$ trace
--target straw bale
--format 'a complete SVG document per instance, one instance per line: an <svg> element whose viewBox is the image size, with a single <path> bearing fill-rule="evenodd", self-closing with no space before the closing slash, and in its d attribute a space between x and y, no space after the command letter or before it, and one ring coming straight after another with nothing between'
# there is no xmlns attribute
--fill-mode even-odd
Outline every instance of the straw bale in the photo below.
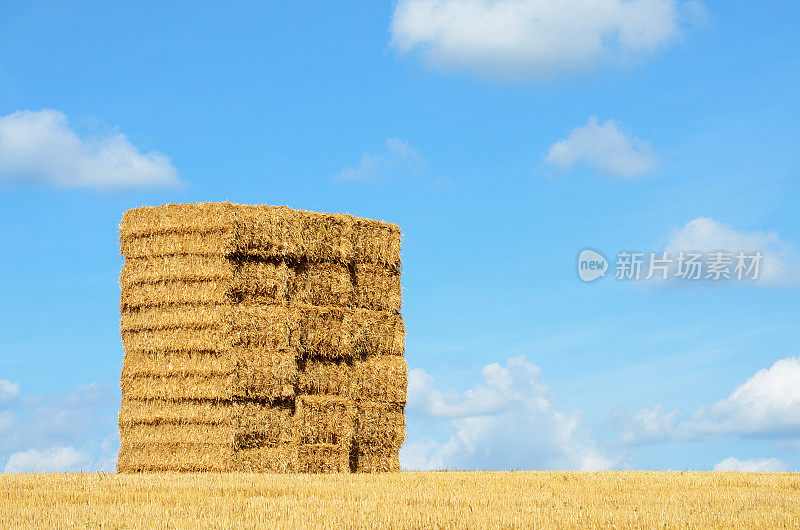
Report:
<svg viewBox="0 0 800 530"><path fill-rule="evenodd" d="M158 424L163 423L186 424L229 424L233 415L233 403L229 401L209 400L187 400L177 401L170 399L158 399L136 400L123 397L119 416L119 427L138 424ZM268 411L272 409L259 408Z"/></svg>
<svg viewBox="0 0 800 530"><path fill-rule="evenodd" d="M298 378L298 366L294 351L274 351L257 347L234 347L229 357L236 364L233 394L238 397L271 399L293 397Z"/></svg>
<svg viewBox="0 0 800 530"><path fill-rule="evenodd" d="M233 445L239 433L231 426L227 424L148 424L144 423L124 426L120 429L121 435L127 442L138 445L189 444L208 444Z"/></svg>
<svg viewBox="0 0 800 530"><path fill-rule="evenodd" d="M231 283L231 296L238 301L244 299L251 301L271 301L284 302L289 299L295 276L295 269L282 262L277 262L253 260L235 262Z"/></svg>
<svg viewBox="0 0 800 530"><path fill-rule="evenodd" d="M120 226L120 232L122 236L148 235L167 232L201 232L224 229L230 226L234 219L236 214L237 205L227 202L217 203L171 204L153 207L140 207L128 210L124 214Z"/></svg>
<svg viewBox="0 0 800 530"><path fill-rule="evenodd" d="M212 281L227 282L226 287L233 292L245 292L271 298L286 299L286 291L294 276L293 269L284 262L268 261L253 259L240 260L224 256L182 254L145 258L127 258L120 276L120 284L124 289L140 284L154 284L161 285L166 283ZM169 294L169 285L162 287L164 293Z"/></svg>
<svg viewBox="0 0 800 530"><path fill-rule="evenodd" d="M134 258L151 258L155 257L186 254L201 255L227 256L235 253L233 233L229 228L220 231L198 232L165 232L146 235L121 236L121 252L127 259Z"/></svg>
<svg viewBox="0 0 800 530"><path fill-rule="evenodd" d="M357 454L354 455L354 461L353 470L358 473L395 472L400 470L399 453L397 450L388 450L380 448L363 448L359 447Z"/></svg>
<svg viewBox="0 0 800 530"><path fill-rule="evenodd" d="M145 207L126 212L120 227L122 252L127 258L185 254L230 255L236 254L288 260L307 259L314 261L365 262L399 268L401 236L399 227L393 224L341 214L327 214L294 210L284 206L279 207L267 206L187 204L153 208Z"/></svg>
<svg viewBox="0 0 800 530"><path fill-rule="evenodd" d="M379 311L388 311L395 312L400 310L402 299L400 276L399 272L382 267L364 263L358 263L353 266L353 274L355 278L355 295L353 304L357 307Z"/></svg>
<svg viewBox="0 0 800 530"><path fill-rule="evenodd" d="M318 263L304 262L296 268L295 278L289 296L290 302L313 305L351 307L355 301L355 287L349 266L341 263Z"/></svg>
<svg viewBox="0 0 800 530"><path fill-rule="evenodd" d="M405 404L407 389L407 366L404 358L397 356L371 356L356 363L358 387L362 400L377 401Z"/></svg>
<svg viewBox="0 0 800 530"><path fill-rule="evenodd" d="M236 361L231 355L222 355L215 351L175 352L155 352L135 350L124 353L123 372L124 376L147 375L158 375L162 374L173 375L220 375L233 373L236 367Z"/></svg>
<svg viewBox="0 0 800 530"><path fill-rule="evenodd" d="M236 217L232 224L234 254L257 256L265 258L297 259L310 253L303 246L303 230L302 217L304 212L283 206L276 207L264 206L239 206Z"/></svg>
<svg viewBox="0 0 800 530"><path fill-rule="evenodd" d="M132 350L125 353L122 374L123 380L140 376L209 377L219 377L228 376L226 380L231 386L227 390L232 397L257 398L272 399L293 396L298 374L296 358L293 352L287 351L272 352L258 347L239 346L231 348L228 352L212 351L190 352L156 352Z"/></svg>
<svg viewBox="0 0 800 530"><path fill-rule="evenodd" d="M298 309L281 305L251 304L237 304L233 309L230 337L232 344L238 344L256 346L261 346L272 351L283 351L288 350L292 347L297 335L296 331L299 324L296 316Z"/></svg>
<svg viewBox="0 0 800 530"><path fill-rule="evenodd" d="M401 303L400 280L398 274L388 269L367 264L357 264L352 267L339 263L317 263L304 261L291 266L283 262L253 260L235 261L212 256L178 255L147 259L128 259L123 269L120 281L123 291L121 304L124 309L181 304L217 304L244 301L252 302L285 303L325 306L355 307L380 311L398 311Z"/></svg>
<svg viewBox="0 0 800 530"><path fill-rule="evenodd" d="M356 259L351 260L357 263L363 262L383 265L399 271L401 264L400 256L401 244L401 232L399 227L395 224L376 221L369 219L359 219L354 228L351 235L353 242L353 254Z"/></svg>
<svg viewBox="0 0 800 530"><path fill-rule="evenodd" d="M350 471L350 450L349 446L343 446L335 444L301 444L298 446L299 456L299 462L298 471L302 473L344 473Z"/></svg>
<svg viewBox="0 0 800 530"><path fill-rule="evenodd" d="M354 441L359 448L379 448L396 451L402 446L405 436L405 423L403 406L395 403L385 403L362 401L357 404L357 417Z"/></svg>
<svg viewBox="0 0 800 530"><path fill-rule="evenodd" d="M243 303L232 305L221 304L204 306L178 305L162 309L152 308L124 309L121 318L123 341L126 348L171 351L200 349L205 350L225 348L235 344L259 344L278 350L296 346L300 355L313 355L331 358L357 357L367 355L403 355L405 351L405 331L402 316L398 313L360 309L306 305L287 305L255 303Z"/></svg>
<svg viewBox="0 0 800 530"><path fill-rule="evenodd" d="M209 471L226 472L231 469L233 453L231 446L225 445L203 444L143 444L129 443L123 434L117 461L117 472L170 471L196 472Z"/></svg>
<svg viewBox="0 0 800 530"><path fill-rule="evenodd" d="M126 376L121 377L121 387L122 395L129 399L171 399L175 400L190 399L220 399L225 400L231 398L234 378L234 374L226 375L201 376L195 375L164 375Z"/></svg>
<svg viewBox="0 0 800 530"><path fill-rule="evenodd" d="M124 425L119 430L128 442L138 444L222 444L229 445L236 449L245 449L278 444L282 442L292 442L294 437L293 429L294 421L290 410L279 407L264 409L272 414L261 411L249 418L231 417L228 422L215 424L179 423L143 423ZM258 424L255 418L263 420L264 424ZM247 425L238 425L239 420Z"/></svg>
<svg viewBox="0 0 800 530"><path fill-rule="evenodd" d="M393 313L354 309L305 305L284 306L259 304L239 304L234 307L233 323L234 327L234 344L263 344L276 350L294 347L299 355L311 355L328 358L350 358L368 355L403 355L405 350L404 339L405 331L402 318L398 313Z"/></svg>
<svg viewBox="0 0 800 530"><path fill-rule="evenodd" d="M181 304L222 304L235 302L230 286L230 282L225 280L203 280L201 281L173 281L153 283L140 283L126 286L122 289L121 298L121 308L123 309L152 306L163 306Z"/></svg>
<svg viewBox="0 0 800 530"><path fill-rule="evenodd" d="M231 405L230 426L236 430L237 435L234 444L237 449L242 449L293 442L296 437L296 422L293 407L290 402L276 403L236 400Z"/></svg>
<svg viewBox="0 0 800 530"><path fill-rule="evenodd" d="M120 274L120 284L123 288L142 283L156 283L170 281L203 281L232 279L234 270L234 263L226 257L213 255L202 255L184 254L143 258L130 258L126 259Z"/></svg>
<svg viewBox="0 0 800 530"><path fill-rule="evenodd" d="M231 321L233 309L228 303L216 305L212 304L204 305L190 304L166 306L154 306L122 309L120 323L121 331L133 331L167 329L177 328L194 329L216 327L223 323Z"/></svg>
<svg viewBox="0 0 800 530"><path fill-rule="evenodd" d="M372 356L362 360L346 361L334 361L317 358L307 359L300 372L297 387L299 393L308 394L326 394L347 397L360 402L365 400L392 403L404 404L406 400L407 378L406 362L402 356Z"/></svg>
<svg viewBox="0 0 800 530"><path fill-rule="evenodd" d="M355 406L352 400L338 396L310 395L301 395L296 398L295 407L297 438L300 444L332 444L349 447L353 436L355 424Z"/></svg>
<svg viewBox="0 0 800 530"><path fill-rule="evenodd" d="M344 262L355 261L353 234L354 233L355 219L351 216L343 214L325 214L313 212L301 212L300 217L302 233L303 254L317 261L340 261Z"/></svg>
<svg viewBox="0 0 800 530"><path fill-rule="evenodd" d="M210 328L190 329L176 328L174 329L165 329L130 331L121 331L122 342L126 352L182 352L205 351L226 351L233 345L233 337L225 329L217 328Z"/></svg>
<svg viewBox="0 0 800 530"><path fill-rule="evenodd" d="M296 435L295 418L290 404L276 405L250 401L199 402L193 401L178 402L163 400L136 401L124 400L119 421L121 436L129 443L142 444L169 444L180 443L205 444L225 444L239 450L290 443L294 441Z"/></svg>
<svg viewBox="0 0 800 530"><path fill-rule="evenodd" d="M294 303L324 306L354 307L379 311L397 312L400 308L401 302L400 278L399 273L383 266L367 263L346 264L333 262L320 263L310 262L303 262L296 267L296 276L294 284L289 292L289 300Z"/></svg>
<svg viewBox="0 0 800 530"><path fill-rule="evenodd" d="M146 319L137 317L128 318L123 317L122 341L126 351L225 351L236 345L262 346L273 351L288 350L291 346L292 331L298 326L295 308L278 305L250 305L238 304L228 308L219 306L216 313L222 319L214 324L208 323L209 327L201 327L195 324L201 319L213 322L214 312L201 313L181 310L167 312L152 326L157 329L146 329Z"/></svg>
<svg viewBox="0 0 800 530"><path fill-rule="evenodd" d="M300 466L299 459L299 447L295 444L282 444L278 446L259 447L237 450L233 455L230 471L261 473L292 473L297 472Z"/></svg>
<svg viewBox="0 0 800 530"><path fill-rule="evenodd" d="M402 318L398 313L393 313L332 307L308 306L298 306L298 342L296 346L300 354L328 358L353 358L368 355L403 355L405 351L405 331Z"/></svg>

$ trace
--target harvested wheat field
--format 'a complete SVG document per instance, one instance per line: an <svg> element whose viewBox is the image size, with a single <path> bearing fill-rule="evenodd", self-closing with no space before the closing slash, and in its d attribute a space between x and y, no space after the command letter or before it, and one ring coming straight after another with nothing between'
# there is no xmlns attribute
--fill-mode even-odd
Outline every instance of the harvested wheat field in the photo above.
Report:
<svg viewBox="0 0 800 530"><path fill-rule="evenodd" d="M396 527L662 527L724 527L797 528L800 524L800 475L791 473L681 472L403 472L388 474L117 474L0 475L0 520L6 526L43 527L213 528Z"/></svg>

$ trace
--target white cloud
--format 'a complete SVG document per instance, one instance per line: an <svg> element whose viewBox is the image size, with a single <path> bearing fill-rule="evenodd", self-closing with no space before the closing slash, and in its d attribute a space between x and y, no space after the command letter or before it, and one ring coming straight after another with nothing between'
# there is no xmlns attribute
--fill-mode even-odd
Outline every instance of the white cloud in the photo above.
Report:
<svg viewBox="0 0 800 530"><path fill-rule="evenodd" d="M358 166L346 168L335 177L339 180L353 182L371 182L381 178L399 175L416 174L421 172L427 167L427 163L417 150L406 141L396 138L391 138L386 141L386 152L378 154L372 154L364 153Z"/></svg>
<svg viewBox="0 0 800 530"><path fill-rule="evenodd" d="M673 435L675 426L681 416L678 411L665 412L661 405L644 409L631 413L619 410L611 414L610 419L617 432L620 442L626 445L641 445L661 441Z"/></svg>
<svg viewBox="0 0 800 530"><path fill-rule="evenodd" d="M679 411L665 412L662 406L646 409L631 415L617 413L610 418L610 422L615 428L620 442L627 445L654 443L666 440L698 440L725 436L767 438L779 440L800 438L800 358L787 358L776 361L770 368L761 370L737 387L729 396L710 405L698 408L690 418L681 420Z"/></svg>
<svg viewBox="0 0 800 530"><path fill-rule="evenodd" d="M442 442L430 439L410 440L401 448L401 462L406 469L452 468L467 469L551 468L562 469L608 469L614 464L613 460L597 447L581 424L581 416L577 414L568 415L555 410L548 396L550 390L539 379L541 369L521 356L509 360L505 367L493 362L482 369L482 383L464 392L441 392L435 388L433 378L422 370L413 368L409 373L409 393L407 409L410 423L416 418L449 418L449 438Z"/></svg>
<svg viewBox="0 0 800 530"><path fill-rule="evenodd" d="M62 447L55 447L44 450L32 449L14 453L9 458L4 469L4 473L41 473L75 471L83 471L90 461L89 455L77 451L72 445Z"/></svg>
<svg viewBox="0 0 800 530"><path fill-rule="evenodd" d="M780 239L776 233L752 232L738 231L711 218L698 217L670 234L665 248L669 256L677 256L680 251L688 252L695 251L706 253L717 251L724 251L735 255L742 251L748 256L760 250L763 258L759 266L759 278L748 282L758 286L769 287L788 285L794 285L800 282L800 261L794 248Z"/></svg>
<svg viewBox="0 0 800 530"><path fill-rule="evenodd" d="M756 459L740 460L734 457L730 457L723 460L714 466L714 471L729 471L752 472L768 472L785 471L787 467L784 462L776 458L768 458Z"/></svg>
<svg viewBox="0 0 800 530"><path fill-rule="evenodd" d="M73 469L114 471L119 442L117 424L119 398L111 392L110 388L93 382L62 394L46 395L20 395L18 391L14 400L0 402L0 462L6 462L5 472Z"/></svg>
<svg viewBox="0 0 800 530"><path fill-rule="evenodd" d="M510 78L536 77L566 72L586 71L596 64L646 56L673 40L680 32L679 25L683 10L688 14L702 10L697 2L681 3L675 0L398 0L391 24L391 44L401 52L420 51L429 65L440 70L466 70L482 75Z"/></svg>
<svg viewBox="0 0 800 530"><path fill-rule="evenodd" d="M551 146L546 157L548 163L562 170L568 169L579 163L589 166L605 174L630 178L645 174L656 165L657 159L648 143L625 133L610 119L599 125L597 118L591 117L587 124L574 129L566 139L558 141Z"/></svg>
<svg viewBox="0 0 800 530"><path fill-rule="evenodd" d="M177 171L167 156L155 151L141 153L130 142L124 134L114 132L97 137L81 137L71 129L64 113L53 110L20 111L0 117L0 182L19 181L46 183L61 187L84 187L102 189L151 186L172 186L178 183Z"/></svg>
<svg viewBox="0 0 800 530"><path fill-rule="evenodd" d="M0 379L0 404L11 401L17 398L20 392L20 385L17 383L5 380Z"/></svg>
<svg viewBox="0 0 800 530"><path fill-rule="evenodd" d="M800 436L800 358L787 358L776 361L770 368L761 370L738 387L726 398L717 402L710 406L699 409L689 421L679 427L680 431L685 431L685 436L703 436L727 434L754 436Z"/></svg>

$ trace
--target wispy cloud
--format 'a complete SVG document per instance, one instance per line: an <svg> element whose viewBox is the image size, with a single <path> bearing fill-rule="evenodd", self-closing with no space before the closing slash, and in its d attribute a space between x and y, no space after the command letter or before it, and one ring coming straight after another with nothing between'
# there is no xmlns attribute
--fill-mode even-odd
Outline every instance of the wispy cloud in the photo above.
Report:
<svg viewBox="0 0 800 530"><path fill-rule="evenodd" d="M85 453L78 451L72 446L54 447L44 450L31 449L14 453L9 458L4 468L4 473L39 473L81 471L86 470L90 462L90 456Z"/></svg>
<svg viewBox="0 0 800 530"><path fill-rule="evenodd" d="M11 401L18 397L20 390L20 385L17 383L5 380L0 379L0 404Z"/></svg>
<svg viewBox="0 0 800 530"><path fill-rule="evenodd" d="M794 247L783 240L774 232L752 232L737 230L716 220L705 217L699 217L690 221L684 226L673 231L669 234L665 248L669 255L676 256L682 251L687 252L696 251L706 253L721 251L735 254L742 252L753 254L760 251L763 257L759 265L758 278L748 283L762 287L771 287L797 285L800 281L800 260Z"/></svg>
<svg viewBox="0 0 800 530"><path fill-rule="evenodd" d="M18 383L10 383L16 389L14 399L0 402L0 462L5 462L4 472L91 470L112 471L115 466L118 443L118 435L116 425L117 399L110 388L95 383L79 387L66 393L53 395L25 395Z"/></svg>
<svg viewBox="0 0 800 530"><path fill-rule="evenodd" d="M408 404L409 424L419 419L445 418L449 427L449 439L442 441L426 438L406 442L401 451L401 462L404 467L413 469L450 468L474 469L545 468L570 469L606 469L614 465L614 459L599 448L582 425L580 414L566 414L555 409L550 401L550 389L540 381L540 368L522 356L509 360L505 367L493 362L482 369L483 383L463 392L443 392L436 389L434 378L419 368L410 370Z"/></svg>
<svg viewBox="0 0 800 530"><path fill-rule="evenodd" d="M777 440L800 440L800 358L792 357L778 360L770 367L759 371L740 385L728 396L710 405L699 408L688 419L682 419L682 414L678 410L667 411L661 406L641 410L630 414L619 410L610 416L610 422L618 433L619 442L628 445L645 445L670 440L700 440L723 437L748 437Z"/></svg>
<svg viewBox="0 0 800 530"><path fill-rule="evenodd" d="M512 78L537 77L588 70L600 63L642 58L671 42L679 33L682 20L702 17L702 6L697 2L679 2L675 0L492 0L400 0L396 4L391 25L391 45L401 52L419 51L430 66L440 70L464 70L491 77Z"/></svg>
<svg viewBox="0 0 800 530"><path fill-rule="evenodd" d="M366 153L362 154L360 162L357 166L345 168L334 178L347 182L371 182L392 177L419 174L427 168L427 162L409 142L396 138L389 138L386 142L386 148L384 152L374 154Z"/></svg>
<svg viewBox="0 0 800 530"><path fill-rule="evenodd" d="M82 137L71 128L65 115L55 110L20 111L0 117L0 183L15 181L49 184L60 187L80 187L100 189L171 186L178 184L177 171L167 156L156 151L141 153L122 133L114 132L92 137Z"/></svg>
<svg viewBox="0 0 800 530"><path fill-rule="evenodd" d="M714 466L714 471L729 471L752 472L769 472L784 471L788 468L785 463L779 459L775 458L767 458L740 460L734 457L730 457L721 461Z"/></svg>
<svg viewBox="0 0 800 530"><path fill-rule="evenodd" d="M555 143L551 146L545 159L547 163L561 170L567 170L578 164L583 164L607 175L631 178L643 175L654 168L658 160L648 143L622 131L614 120L607 120L601 124L593 116L585 125L575 128L566 138Z"/></svg>

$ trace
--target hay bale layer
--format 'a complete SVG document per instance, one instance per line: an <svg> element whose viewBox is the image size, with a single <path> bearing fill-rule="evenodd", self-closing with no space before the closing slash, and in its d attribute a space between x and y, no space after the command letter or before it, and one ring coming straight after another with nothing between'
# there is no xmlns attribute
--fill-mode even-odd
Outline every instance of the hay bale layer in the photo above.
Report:
<svg viewBox="0 0 800 530"><path fill-rule="evenodd" d="M298 375L298 392L304 394L322 394L339 396L358 401L373 401L399 404L404 405L406 399L407 379L406 362L402 356L377 355L349 362L338 362L317 358L307 360Z"/></svg>
<svg viewBox="0 0 800 530"><path fill-rule="evenodd" d="M194 472L213 471L220 472L233 470L233 449L227 445L199 444L135 444L122 438L117 461L117 470L123 472L160 471L175 471Z"/></svg>
<svg viewBox="0 0 800 530"><path fill-rule="evenodd" d="M356 417L356 428L354 434L354 443L360 448L372 448L378 450L382 450L387 453L398 452L405 438L405 424L404 407L400 404L361 401L357 406Z"/></svg>
<svg viewBox="0 0 800 530"><path fill-rule="evenodd" d="M121 274L120 327L125 353L121 378L122 402L119 418L121 441L118 471L370 472L398 470L398 451L404 436L403 410L406 398L405 331L401 314L400 231L395 225L339 214L329 215L278 207L207 203L135 209L125 213L120 229L122 254L127 258Z"/></svg>
<svg viewBox="0 0 800 530"><path fill-rule="evenodd" d="M127 259L119 281L126 295L121 302L124 308L148 306L166 303L221 303L244 300L252 302L285 303L362 308L380 311L399 311L401 302L400 274L396 271L368 264L349 265L334 262L320 263L306 261L290 264L282 262L255 260L232 260L224 257L185 254L143 259Z"/></svg>
<svg viewBox="0 0 800 530"><path fill-rule="evenodd" d="M358 473L370 473L395 472L400 470L399 453L396 451L389 451L382 449L368 448L364 449L360 449L354 452L353 459L355 460L353 470Z"/></svg>
<svg viewBox="0 0 800 530"><path fill-rule="evenodd" d="M167 308L162 311L152 308L135 311L124 311L121 318L122 341L126 351L159 352L225 351L239 345L258 346L276 351L293 349L301 356L316 356L332 359L362 357L372 355L403 355L405 351L405 330L402 318L398 313L344 308L303 305L238 304L233 306L227 305L215 305L204 308L182 305Z"/></svg>
<svg viewBox="0 0 800 530"><path fill-rule="evenodd" d="M293 210L286 207L234 205L229 203L211 204L207 203L136 208L125 213L120 228L122 253L126 258L149 257L180 254L217 255L242 255L289 261L305 259L312 261L335 261L345 263L373 263L396 268L400 267L400 228L393 224L341 214L325 214Z"/></svg>
<svg viewBox="0 0 800 530"><path fill-rule="evenodd" d="M296 413L296 435L298 443L309 444L331 444L346 447L350 446L354 432L356 410L352 400L335 396L319 396L299 395L295 401Z"/></svg>

